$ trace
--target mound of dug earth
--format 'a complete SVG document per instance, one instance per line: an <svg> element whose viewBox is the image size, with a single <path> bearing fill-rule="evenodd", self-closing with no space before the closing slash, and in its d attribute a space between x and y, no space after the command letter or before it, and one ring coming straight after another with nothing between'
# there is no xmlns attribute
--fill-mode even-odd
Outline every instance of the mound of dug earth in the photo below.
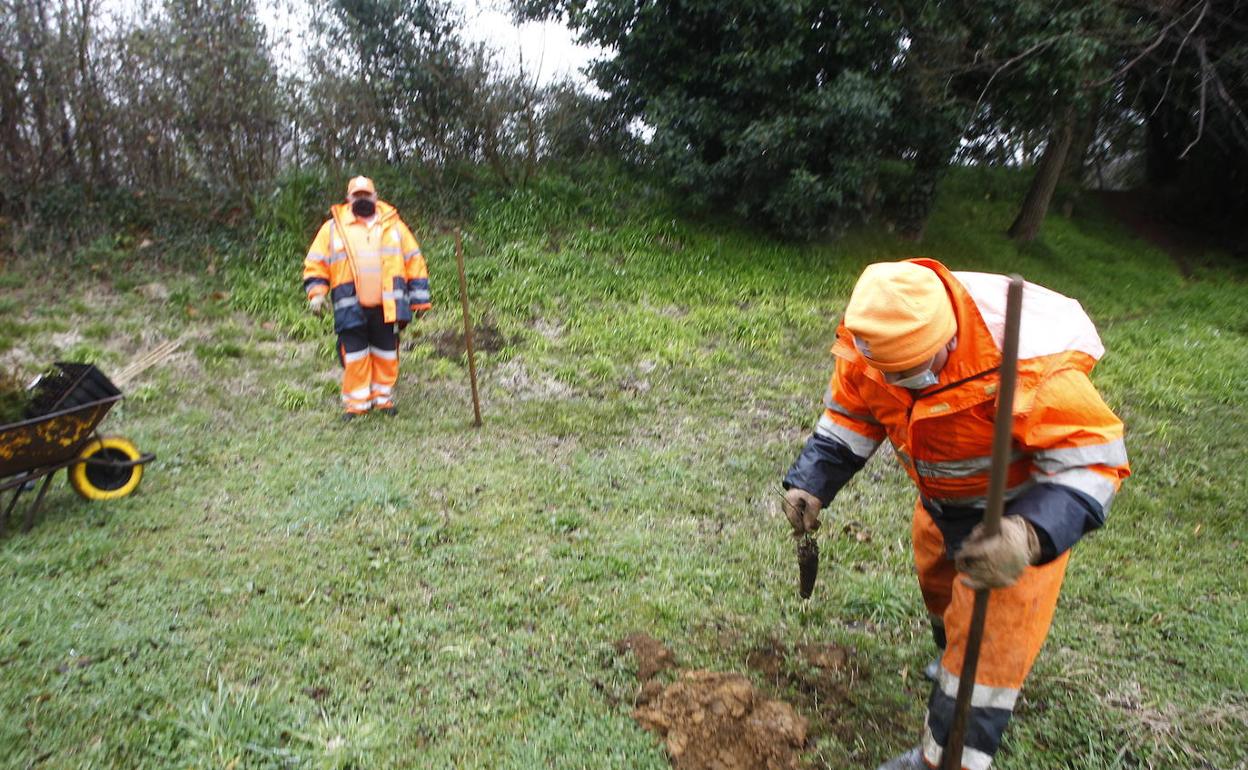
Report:
<svg viewBox="0 0 1248 770"><path fill-rule="evenodd" d="M650 687L643 689L643 697L650 698L635 709L633 717L641 725L662 735L673 766L682 770L792 770L798 767L798 753L807 742L808 724L788 703L765 699L745 676L738 674L696 670L687 672L664 689Z"/></svg>

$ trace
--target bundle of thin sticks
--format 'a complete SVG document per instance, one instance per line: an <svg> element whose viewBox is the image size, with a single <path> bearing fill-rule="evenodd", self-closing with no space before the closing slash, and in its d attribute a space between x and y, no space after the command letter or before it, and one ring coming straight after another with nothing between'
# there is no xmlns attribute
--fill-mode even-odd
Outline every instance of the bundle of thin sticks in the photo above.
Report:
<svg viewBox="0 0 1248 770"><path fill-rule="evenodd" d="M122 388L132 381L146 370L163 362L175 353L185 338L179 338L166 341L144 353L130 363L112 378L115 385Z"/></svg>

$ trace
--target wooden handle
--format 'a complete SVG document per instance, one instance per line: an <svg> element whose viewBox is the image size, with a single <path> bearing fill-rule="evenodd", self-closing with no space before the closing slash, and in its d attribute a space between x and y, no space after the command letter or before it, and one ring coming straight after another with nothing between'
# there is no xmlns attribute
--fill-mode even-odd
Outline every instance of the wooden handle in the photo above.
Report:
<svg viewBox="0 0 1248 770"><path fill-rule="evenodd" d="M463 254L461 229L455 228L455 243L463 321L470 376L474 415L473 427L480 427L482 422L477 379L472 324L468 306L467 290Z"/></svg>
<svg viewBox="0 0 1248 770"><path fill-rule="evenodd" d="M1017 377L1018 345L1024 282L1020 276L1012 275L1007 292L1006 321L996 407L991 467L987 503L983 523L985 534L992 536L999 534L1003 512L1011 445L1013 405ZM958 688L953 722L943 756L942 770L960 770L971 700L986 617L990 589L978 589L975 594L965 656Z"/></svg>

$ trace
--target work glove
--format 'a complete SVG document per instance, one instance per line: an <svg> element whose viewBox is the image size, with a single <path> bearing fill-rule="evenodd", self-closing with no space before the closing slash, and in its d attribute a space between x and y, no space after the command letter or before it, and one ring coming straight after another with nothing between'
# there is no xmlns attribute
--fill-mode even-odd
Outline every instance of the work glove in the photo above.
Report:
<svg viewBox="0 0 1248 770"><path fill-rule="evenodd" d="M819 527L818 515L824 504L817 497L806 491L795 487L786 491L782 505L782 508L792 528L795 537L799 537L805 534L815 532Z"/></svg>
<svg viewBox="0 0 1248 770"><path fill-rule="evenodd" d="M999 536L990 537L985 534L983 523L976 525L955 556L956 569L964 574L963 583L973 589L1009 587L1016 581L1026 567L1037 562L1041 554L1039 539L1033 527L1020 516L1007 516L1002 519Z"/></svg>
<svg viewBox="0 0 1248 770"><path fill-rule="evenodd" d="M318 316L322 314L326 298L326 294L320 294L310 298L308 305L310 311L313 315Z"/></svg>

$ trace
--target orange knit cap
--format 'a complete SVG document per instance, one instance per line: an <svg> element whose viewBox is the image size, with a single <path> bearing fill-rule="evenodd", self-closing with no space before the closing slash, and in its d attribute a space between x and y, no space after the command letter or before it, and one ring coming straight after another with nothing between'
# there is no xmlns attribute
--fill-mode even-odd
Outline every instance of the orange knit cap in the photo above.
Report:
<svg viewBox="0 0 1248 770"><path fill-rule="evenodd" d="M930 359L955 335L957 327L952 305L943 282L933 270L905 261L871 264L863 272L854 288L844 318L845 325L854 336L857 347L871 366L885 372L905 371Z"/></svg>

